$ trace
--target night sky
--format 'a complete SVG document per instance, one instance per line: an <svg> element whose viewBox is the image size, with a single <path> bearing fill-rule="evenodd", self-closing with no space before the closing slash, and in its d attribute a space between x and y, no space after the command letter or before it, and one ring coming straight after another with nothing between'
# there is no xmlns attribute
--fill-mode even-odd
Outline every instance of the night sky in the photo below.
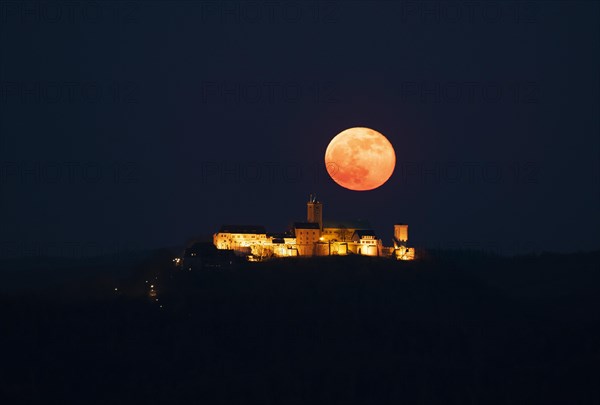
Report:
<svg viewBox="0 0 600 405"><path fill-rule="evenodd" d="M324 205L324 219L368 219L388 246L396 222L408 223L410 244L420 247L473 248L509 253L588 250L600 248L600 139L599 135L600 9L598 2L299 2L156 2L0 3L0 239L2 256L45 254L91 255L123 250L182 245L191 237L211 235L223 224L261 224L271 231L283 231L293 220L305 220L308 193L316 193ZM396 150L397 166L389 182L372 192L354 192L340 187L328 177L322 160L328 143L338 132L354 126L370 127L386 135Z"/></svg>

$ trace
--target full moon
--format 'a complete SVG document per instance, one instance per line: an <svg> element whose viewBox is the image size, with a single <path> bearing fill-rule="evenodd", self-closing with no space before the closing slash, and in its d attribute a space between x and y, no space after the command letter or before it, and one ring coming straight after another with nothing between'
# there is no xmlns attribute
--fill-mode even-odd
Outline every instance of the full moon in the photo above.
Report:
<svg viewBox="0 0 600 405"><path fill-rule="evenodd" d="M385 183L391 176L395 167L396 159L393 146L385 136L373 129L361 127L355 127L344 130L333 138L326 149L325 162L328 173L335 182L341 186L354 191L364 191L376 189Z"/></svg>

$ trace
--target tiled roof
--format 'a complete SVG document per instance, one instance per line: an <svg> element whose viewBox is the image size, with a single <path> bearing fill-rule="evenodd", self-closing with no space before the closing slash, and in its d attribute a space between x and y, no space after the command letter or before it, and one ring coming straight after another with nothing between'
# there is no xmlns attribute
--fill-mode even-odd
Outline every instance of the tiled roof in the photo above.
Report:
<svg viewBox="0 0 600 405"><path fill-rule="evenodd" d="M369 222L365 220L341 221L337 221L327 220L329 221L324 221L323 228L359 229L367 230L372 228Z"/></svg>
<svg viewBox="0 0 600 405"><path fill-rule="evenodd" d="M309 222L295 222L294 224L294 228L297 229L320 229L319 223Z"/></svg>
<svg viewBox="0 0 600 405"><path fill-rule="evenodd" d="M264 226L256 225L224 225L220 228L219 233L226 233L249 234L266 234L266 230L265 230Z"/></svg>
<svg viewBox="0 0 600 405"><path fill-rule="evenodd" d="M371 236L375 237L376 236L374 231L372 230L358 230L354 232L357 236L361 238L365 236Z"/></svg>

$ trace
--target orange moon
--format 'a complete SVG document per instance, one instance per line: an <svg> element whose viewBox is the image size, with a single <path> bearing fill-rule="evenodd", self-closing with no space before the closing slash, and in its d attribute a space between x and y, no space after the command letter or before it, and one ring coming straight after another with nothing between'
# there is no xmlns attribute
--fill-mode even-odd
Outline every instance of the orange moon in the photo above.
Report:
<svg viewBox="0 0 600 405"><path fill-rule="evenodd" d="M395 168L396 158L393 146L385 136L373 129L361 127L355 127L344 130L333 138L326 149L325 162L328 173L335 182L345 188L356 191L364 191L376 189L385 183L391 176Z"/></svg>

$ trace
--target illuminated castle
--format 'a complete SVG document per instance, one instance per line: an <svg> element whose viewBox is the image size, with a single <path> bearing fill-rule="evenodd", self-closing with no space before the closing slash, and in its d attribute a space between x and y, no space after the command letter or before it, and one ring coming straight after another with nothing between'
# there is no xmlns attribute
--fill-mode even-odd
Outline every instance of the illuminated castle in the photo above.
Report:
<svg viewBox="0 0 600 405"><path fill-rule="evenodd" d="M348 255L353 254L371 256L383 256L394 257L400 260L414 260L414 248L407 247L408 235L408 226L404 224L394 224L393 247L385 247L366 221L345 221L341 222L323 221L323 204L317 200L316 195L310 195L307 204L307 222L294 222L289 231L282 233L267 233L264 227L255 225L223 225L219 231L213 235L213 243L219 249L233 250L236 254L247 256L249 260L254 261L271 257Z"/></svg>

